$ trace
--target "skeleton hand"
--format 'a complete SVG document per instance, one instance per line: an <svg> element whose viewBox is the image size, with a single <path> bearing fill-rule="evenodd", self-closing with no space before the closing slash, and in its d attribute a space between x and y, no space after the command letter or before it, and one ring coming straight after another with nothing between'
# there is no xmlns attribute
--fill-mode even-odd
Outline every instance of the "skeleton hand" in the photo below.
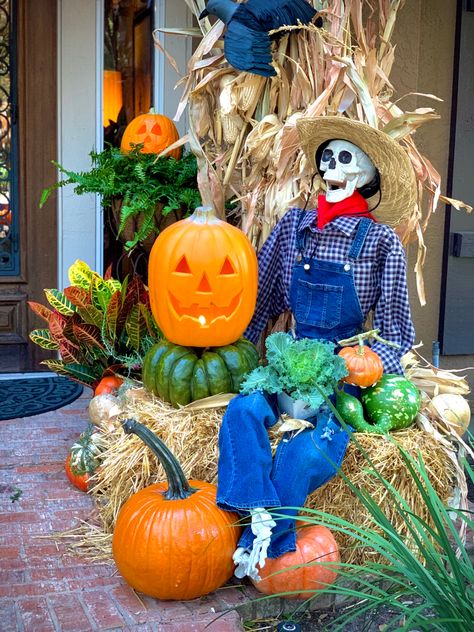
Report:
<svg viewBox="0 0 474 632"><path fill-rule="evenodd" d="M263 508L250 509L251 521L251 529L255 537L251 551L242 547L237 548L233 556L233 560L237 567L233 574L238 578L249 576L255 581L260 581L260 577L257 569L257 564L262 568L264 567L271 538L272 530L276 525L270 514Z"/></svg>
<svg viewBox="0 0 474 632"><path fill-rule="evenodd" d="M236 567L234 574L237 578L241 579L248 575L248 563L250 555L250 551L243 547L238 547L233 555L233 560Z"/></svg>
<svg viewBox="0 0 474 632"><path fill-rule="evenodd" d="M272 519L271 514L267 512L264 508L256 508L251 510L251 529L255 536L252 548L247 563L247 573L253 580L260 581L257 568L257 563L261 569L264 567L268 548L270 544L272 529L276 526L276 522Z"/></svg>

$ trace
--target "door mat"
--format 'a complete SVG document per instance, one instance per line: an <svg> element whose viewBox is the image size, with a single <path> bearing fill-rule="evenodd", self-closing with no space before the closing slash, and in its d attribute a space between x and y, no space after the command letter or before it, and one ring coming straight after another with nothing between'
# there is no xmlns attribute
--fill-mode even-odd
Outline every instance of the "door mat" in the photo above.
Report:
<svg viewBox="0 0 474 632"><path fill-rule="evenodd" d="M19 418L35 415L58 409L72 402L82 394L83 386L65 377L57 376L48 377L10 379L0 380L0 420Z"/></svg>

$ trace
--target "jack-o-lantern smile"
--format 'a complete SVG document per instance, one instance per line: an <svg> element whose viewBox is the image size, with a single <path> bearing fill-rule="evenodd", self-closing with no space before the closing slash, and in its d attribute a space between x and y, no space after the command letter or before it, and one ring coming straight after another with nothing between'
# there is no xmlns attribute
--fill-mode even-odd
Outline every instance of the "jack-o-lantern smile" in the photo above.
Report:
<svg viewBox="0 0 474 632"><path fill-rule="evenodd" d="M175 344L196 347L219 346L233 343L241 336L252 317L256 301L258 274L255 251L246 236L237 228L216 218L212 208L198 208L191 217L171 225L160 234L151 251L149 263L149 283L152 311L164 336Z"/></svg>
<svg viewBox="0 0 474 632"><path fill-rule="evenodd" d="M232 315L237 308L239 304L242 292L238 293L227 306L219 306L212 303L206 306L198 303L193 303L188 306L182 305L178 299L170 292L169 293L171 304L178 317L189 317L199 321L200 325L204 327L211 325L216 319L221 317L228 318Z"/></svg>

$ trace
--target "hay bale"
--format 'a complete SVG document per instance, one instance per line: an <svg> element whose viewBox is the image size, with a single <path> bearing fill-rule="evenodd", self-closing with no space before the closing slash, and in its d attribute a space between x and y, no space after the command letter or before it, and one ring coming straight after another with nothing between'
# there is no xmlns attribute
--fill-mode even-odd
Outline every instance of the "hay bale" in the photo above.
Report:
<svg viewBox="0 0 474 632"><path fill-rule="evenodd" d="M144 424L159 436L176 456L188 478L215 483L217 478L218 442L218 433L225 407L220 401L228 403L229 397L220 398L207 398L212 401L209 406L201 407L195 403L179 410L140 389L127 390L121 401L123 412L118 419L134 417ZM136 435L125 435L118 420L105 436L105 448L100 469L95 478L95 484L92 490L98 501L100 514L105 528L108 532L112 532L119 511L124 502L134 493L142 488L165 479L165 473L160 463L146 445Z"/></svg>
<svg viewBox="0 0 474 632"><path fill-rule="evenodd" d="M403 460L397 445L416 460L421 455L431 482L439 497L446 505L453 493L456 474L454 462L447 455L445 446L432 435L416 426L394 433L390 436L396 439L396 444L387 436L357 433L357 440L381 475L398 491L413 512L428 524L433 525L428 509L414 481ZM318 489L307 499L306 506L335 515L351 523L367 529L375 529L372 517L342 477L337 475L325 485ZM367 462L363 454L354 443L350 442L342 466L342 471L357 489L366 489L395 527L402 538L408 543L410 539L409 529L406 523L395 509L391 496L377 478L369 471ZM375 562L380 561L380 557L375 551L359 546L349 535L335 533L343 561L349 563L361 564L369 559Z"/></svg>
<svg viewBox="0 0 474 632"><path fill-rule="evenodd" d="M178 410L147 394L141 389L130 389L122 402L125 411L120 418L135 417L159 435L179 460L187 477L217 483L218 433L225 407L220 400L213 399L208 407L203 408L199 403ZM97 499L104 530L111 533L121 506L131 494L146 486L164 479L164 473L156 458L137 436L124 434L118 421L105 438L106 449L93 493ZM391 435L396 438L398 445L414 457L421 454L434 489L445 503L452 496L457 475L455 453L452 443L435 431L429 431L416 425ZM394 442L385 436L357 433L358 441L380 472L399 492L415 513L431 524L431 520L420 494L404 463ZM373 528L372 518L341 477L337 476L309 497L305 506L327 512L369 529ZM407 529L395 511L386 490L368 470L364 457L355 444L350 442L342 467L344 473L355 486L367 489L399 531L402 537L408 536ZM356 547L350 537L336 534L344 562L361 563L366 559L376 560L375 552ZM281 435L272 428L270 439L274 449Z"/></svg>

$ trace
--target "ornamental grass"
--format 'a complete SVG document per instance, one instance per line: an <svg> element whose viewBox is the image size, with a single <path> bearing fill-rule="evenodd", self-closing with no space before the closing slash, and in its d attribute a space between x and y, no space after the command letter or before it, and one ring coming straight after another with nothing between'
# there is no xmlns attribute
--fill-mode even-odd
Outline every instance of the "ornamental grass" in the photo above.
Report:
<svg viewBox="0 0 474 632"><path fill-rule="evenodd" d="M338 568L339 577L335 584L324 589L324 594L331 594L340 601L347 600L326 629L331 632L345 631L353 623L359 629L367 629L381 617L386 622L378 629L385 630L459 632L471 632L474 619L474 566L462 532L469 529L471 538L474 531L473 513L465 509L450 510L435 489L420 450L413 456L399 446L401 462L420 498L419 513L414 511L403 490L398 490L396 484L382 474L370 457L370 448L365 453L365 468L378 483L393 509L388 517L378 502L365 487L360 489L347 478L345 482L359 502L363 511L371 517L372 526L314 509L306 508L301 515L306 525L321 524L331 529L336 535L348 536L365 549L371 549L376 553L360 562L342 562ZM469 476L474 482L474 473L467 462L462 462ZM297 609L301 610L322 593L316 593ZM401 530L408 534L408 539L402 535Z"/></svg>

